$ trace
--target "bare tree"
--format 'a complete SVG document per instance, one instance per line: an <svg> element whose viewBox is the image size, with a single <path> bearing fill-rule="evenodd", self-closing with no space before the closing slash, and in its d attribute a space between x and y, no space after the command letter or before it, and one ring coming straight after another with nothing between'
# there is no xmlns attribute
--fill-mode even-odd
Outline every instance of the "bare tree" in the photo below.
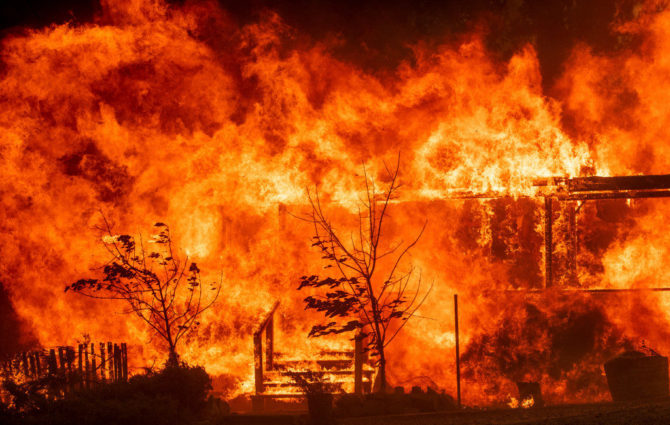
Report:
<svg viewBox="0 0 670 425"><path fill-rule="evenodd" d="M210 284L208 294L203 286L200 271L196 263L189 260L187 255L182 261L177 257L168 225L159 222L154 224L158 231L147 243L156 247L149 250L140 234L139 239L127 234L113 235L111 226L103 215L105 225L103 243L110 256L109 260L101 267L103 275L102 279L95 278L81 279L65 287L65 291L71 290L92 298L123 300L130 306L126 313L134 313L139 317L168 345L168 365L177 366L179 362L177 347L182 338L199 325L198 317L216 301L220 292L222 281Z"/></svg>
<svg viewBox="0 0 670 425"><path fill-rule="evenodd" d="M388 182L380 191L364 169L365 189L363 199L359 200L357 231L346 235L336 229L324 211L317 190L313 195L307 191L312 213L300 218L313 224L314 230L313 245L321 251L323 259L330 263L324 267L335 272L336 277L302 276L299 288L328 288L325 294L305 297L306 309L314 309L324 313L327 322L313 326L308 336L320 336L359 330L368 339L367 348L376 360L381 393L386 390L386 349L425 300L432 286L421 296L421 275L416 276L413 266L403 272L401 264L406 255L418 242L427 226L425 221L415 238L408 243L399 242L392 246L381 237L385 234L384 224L389 212L389 208L400 186L398 181L399 159L394 170L387 168Z"/></svg>

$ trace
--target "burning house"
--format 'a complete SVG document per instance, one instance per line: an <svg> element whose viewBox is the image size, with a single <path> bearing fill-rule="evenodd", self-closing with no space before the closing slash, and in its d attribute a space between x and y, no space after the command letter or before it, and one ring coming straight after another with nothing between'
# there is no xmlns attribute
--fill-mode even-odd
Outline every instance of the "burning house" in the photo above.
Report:
<svg viewBox="0 0 670 425"><path fill-rule="evenodd" d="M326 370L349 391L372 391L375 369L351 337L308 338L311 327L323 317L304 308L305 294L297 291L301 276L323 273L324 260L312 244L313 228L297 218L310 209L306 188L317 188L334 226L346 233L355 232L362 174L385 184L385 166L400 157L399 189L383 232L390 247L411 240L425 221L427 228L402 267L415 268L433 289L388 350L389 386L410 388L428 381L452 395L457 393L453 296L459 294L460 379L463 402L470 405L505 405L520 383L538 384L545 403L611 400L604 363L645 343L661 354L670 354L668 198L670 191L670 141L667 134L670 10L656 0L620 5L605 26L617 46L608 49L575 40L549 78L539 42L516 43L508 50L491 43L496 24L474 24L457 33L413 40L405 56L390 65L373 67L346 49L351 41L341 34L318 37L269 9L244 19L216 2L102 1L91 19L5 31L0 50L0 278L19 331L5 344L19 352L77 345L85 341L117 341L126 343L128 375L165 360L165 346L142 322L122 313L125 307L113 300L96 300L63 292L66 285L92 273L105 261L101 211L118 233L151 235L153 222L169 223L181 257L196 260L204 283L223 276L219 299L201 315L197 329L184 336L179 355L189 363L202 365L214 378L215 390L227 398L289 393L278 370Z"/></svg>

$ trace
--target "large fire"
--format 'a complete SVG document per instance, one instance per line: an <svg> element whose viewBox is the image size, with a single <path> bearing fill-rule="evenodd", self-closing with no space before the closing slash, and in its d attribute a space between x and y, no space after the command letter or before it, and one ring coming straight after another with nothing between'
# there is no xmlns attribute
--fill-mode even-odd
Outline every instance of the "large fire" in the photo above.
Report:
<svg viewBox="0 0 670 425"><path fill-rule="evenodd" d="M425 217L429 228L412 254L412 262L434 286L432 294L389 350L389 380L398 386L426 376L449 392L455 392L453 293L459 293L464 403L469 404L503 403L517 381L538 381L548 402L608 399L601 363L624 348L646 341L661 353L670 353L670 297L664 293L588 294L559 292L559 288L576 284L560 272L567 244L561 237L567 225L559 211L556 221L556 289L543 293L503 292L512 288L543 287L542 201L533 197L535 178L669 173L670 169L669 109L670 13L651 1L637 7L634 20L614 23L611 31L640 40L634 47L604 56L585 45L576 45L550 98L544 91L537 54L530 44L502 63L489 53L479 31L436 46L414 45L414 58L388 73L372 73L335 57L328 42L310 41L272 12L245 26L236 23L214 3L199 2L168 6L161 1L102 1L102 13L91 23L55 25L5 36L1 47L0 132L0 277L29 335L45 346L66 344L90 335L93 341L127 341L134 368L163 360L158 341L117 303L64 294L65 285L89 273L105 259L99 230L102 210L120 233L150 232L153 221L169 222L179 247L214 281L223 271L223 294L181 350L186 361L205 366L228 397L253 391L252 335L262 316L278 299L282 303L276 319L277 349L302 359L322 345L350 347L346 338L328 342L305 339L314 317L303 310L302 294L295 290L300 276L321 270L318 253L310 249L310 227L292 217L307 209L305 188L317 185L335 215L346 223L357 198L363 164L374 177L400 154L403 187L386 234L393 240L410 240ZM667 286L670 241L666 199L586 202L578 213L578 277L583 287L636 288ZM489 199L456 199L464 193Z"/></svg>

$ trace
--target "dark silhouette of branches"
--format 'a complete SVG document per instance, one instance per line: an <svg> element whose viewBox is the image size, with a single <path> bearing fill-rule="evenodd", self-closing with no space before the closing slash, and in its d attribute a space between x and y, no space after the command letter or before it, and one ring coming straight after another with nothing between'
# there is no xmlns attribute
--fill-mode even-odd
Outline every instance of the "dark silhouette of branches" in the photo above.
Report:
<svg viewBox="0 0 670 425"><path fill-rule="evenodd" d="M368 340L367 348L377 360L381 392L386 390L386 359L385 348L391 343L427 297L432 287L427 289L421 296L421 276L414 268L401 272L401 265L407 254L418 242L426 227L426 221L413 239L407 243L402 242L386 248L383 240L385 220L388 216L390 206L400 186L398 176L400 163L399 159L394 169L386 168L388 184L380 190L364 169L365 189L363 198L359 202L357 230L346 237L336 230L324 211L318 192L307 192L312 212L300 219L310 222L314 228L313 246L321 251L323 259L329 263L324 267L335 271L335 276L303 276L298 289L309 288L318 288L323 294L305 297L306 308L322 312L327 322L313 326L309 335L314 337L359 330ZM378 270L384 261L387 272L383 274Z"/></svg>
<svg viewBox="0 0 670 425"><path fill-rule="evenodd" d="M168 345L168 364L176 366L179 362L177 347L182 338L200 325L197 318L216 301L221 290L222 280L205 288L202 282L200 270L195 262L190 261L187 255L181 261L174 247L168 224L158 222L153 225L159 232L146 242L141 235L137 238L128 234L114 235L110 225L103 214L104 230L103 244L109 255L109 259L101 268L103 277L81 279L65 287L65 291L71 290L92 298L122 300L128 304L129 308L126 313L134 313L140 318ZM155 247L150 249L145 243Z"/></svg>

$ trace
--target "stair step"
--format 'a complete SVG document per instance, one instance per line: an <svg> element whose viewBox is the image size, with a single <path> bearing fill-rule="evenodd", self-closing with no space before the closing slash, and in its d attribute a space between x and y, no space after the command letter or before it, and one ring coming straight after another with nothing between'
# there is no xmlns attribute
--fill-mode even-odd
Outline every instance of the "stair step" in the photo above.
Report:
<svg viewBox="0 0 670 425"><path fill-rule="evenodd" d="M342 357L354 359L354 350L323 350L319 351L317 355L321 357ZM275 351L273 354L275 358L281 358L290 357L291 355L287 353Z"/></svg>
<svg viewBox="0 0 670 425"><path fill-rule="evenodd" d="M263 383L263 387L278 388L300 388L292 382L282 382L272 381L268 381ZM338 386L342 386L343 384L352 383L354 380L349 380L347 381L340 381L330 382L328 383Z"/></svg>
<svg viewBox="0 0 670 425"><path fill-rule="evenodd" d="M324 360L319 359L317 360L282 360L273 362L273 367L278 370L287 369L295 369L299 368L303 369L346 369L353 368L353 361L345 359L339 360L332 359Z"/></svg>
<svg viewBox="0 0 670 425"><path fill-rule="evenodd" d="M336 370L328 371L320 370L316 371L302 370L289 372L301 375L306 375L310 374L319 376L330 375L344 376L349 375L354 376L354 370ZM280 376L284 377L288 376L288 371L273 370L271 371L265 371L263 376L272 377ZM368 369L363 369L362 372L363 375L372 375L374 372L374 370Z"/></svg>
<svg viewBox="0 0 670 425"><path fill-rule="evenodd" d="M306 396L302 393L259 393L261 394L252 395L252 399L253 397L266 398L303 398Z"/></svg>

